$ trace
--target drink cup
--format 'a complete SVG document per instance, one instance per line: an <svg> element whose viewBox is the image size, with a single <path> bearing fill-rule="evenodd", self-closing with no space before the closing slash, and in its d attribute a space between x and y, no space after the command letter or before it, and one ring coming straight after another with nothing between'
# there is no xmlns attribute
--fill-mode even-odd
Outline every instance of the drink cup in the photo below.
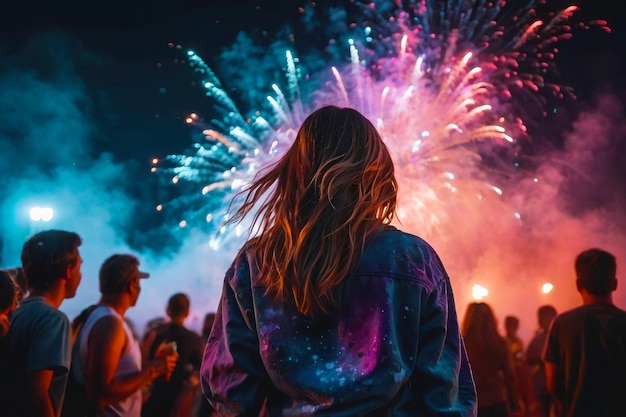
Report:
<svg viewBox="0 0 626 417"><path fill-rule="evenodd" d="M155 357L164 357L177 354L177 343L174 341L163 341L159 346L155 354ZM169 373L160 377L157 379L168 381L172 375Z"/></svg>
<svg viewBox="0 0 626 417"><path fill-rule="evenodd" d="M175 354L177 351L177 343L174 341L163 341L159 346L156 351L155 356L158 357L166 356Z"/></svg>

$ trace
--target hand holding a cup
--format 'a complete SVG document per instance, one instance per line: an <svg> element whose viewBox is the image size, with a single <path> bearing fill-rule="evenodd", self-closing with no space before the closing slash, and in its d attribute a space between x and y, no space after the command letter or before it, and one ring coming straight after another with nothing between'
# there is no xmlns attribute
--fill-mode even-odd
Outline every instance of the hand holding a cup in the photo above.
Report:
<svg viewBox="0 0 626 417"><path fill-rule="evenodd" d="M160 379L169 380L176 365L179 357L177 350L177 346L175 341L164 341L159 346L156 351L154 360L159 371Z"/></svg>

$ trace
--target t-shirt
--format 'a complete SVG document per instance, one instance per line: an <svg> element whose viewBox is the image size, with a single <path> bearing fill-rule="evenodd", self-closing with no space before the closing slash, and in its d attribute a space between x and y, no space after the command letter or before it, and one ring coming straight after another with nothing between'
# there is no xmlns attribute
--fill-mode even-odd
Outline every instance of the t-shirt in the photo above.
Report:
<svg viewBox="0 0 626 417"><path fill-rule="evenodd" d="M610 304L592 304L575 308L556 317L549 334L544 357L545 361L553 363L555 367L555 386L556 394L563 406L563 417L623 417L625 413L623 402L623 396L626 391L626 312Z"/></svg>
<svg viewBox="0 0 626 417"><path fill-rule="evenodd" d="M531 374L533 386L537 395L544 395L548 394L545 377L545 370L541 356L544 352L547 336L548 335L547 331L541 331L540 333L536 334L530 342L527 349L526 356L527 361L529 364L534 363L531 367Z"/></svg>
<svg viewBox="0 0 626 417"><path fill-rule="evenodd" d="M66 315L40 297L33 297L22 301L17 309L11 313L11 327L7 335L1 339L0 355L2 374L0 385L0 413L3 417L14 416L19 416L25 402L30 400L25 391L25 373L43 370L54 370L49 392L57 416L60 416L71 359L70 336L70 324Z"/></svg>
<svg viewBox="0 0 626 417"><path fill-rule="evenodd" d="M158 379L153 382L151 394L142 407L142 416L151 417L169 416L174 403L184 384L193 373L199 379L199 371L202 355L202 341L199 335L176 323L167 323L156 328L156 337L151 348L150 357L153 357L160 343L166 341L176 341L179 358L171 377L168 381Z"/></svg>

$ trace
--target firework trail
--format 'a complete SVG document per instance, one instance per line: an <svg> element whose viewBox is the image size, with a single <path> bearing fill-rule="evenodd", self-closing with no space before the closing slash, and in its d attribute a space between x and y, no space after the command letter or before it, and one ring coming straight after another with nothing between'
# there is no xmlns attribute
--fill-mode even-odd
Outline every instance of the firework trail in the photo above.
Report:
<svg viewBox="0 0 626 417"><path fill-rule="evenodd" d="M572 24L574 6L555 12L540 12L544 2L528 1L522 5L508 6L502 1L377 1L358 3L353 13L343 13L353 22L330 41L327 50L331 55L349 57L318 73L306 75L310 93L302 94L303 74L291 50L284 53L285 87L268 83L267 104L248 103L263 109L244 114L230 97L211 68L196 53L188 52L189 63L200 76L207 95L212 102L214 118L207 121L193 113L186 121L200 128L193 147L187 154L169 156L155 167L155 171L166 174L182 189L180 196L156 207L180 215L179 227L198 227L211 233L214 250L226 242L235 241L240 244L240 236L245 227L222 228L233 195L250 183L259 169L277 160L291 143L300 124L308 112L324 104L353 107L365 114L379 129L394 158L399 184L398 216L404 227L427 238L434 234L454 240L456 225L468 218L479 219L484 206L500 207L505 221L520 221L519 210L505 203L502 190L510 177L517 175L514 156L519 150L519 142L528 139L524 120L530 100L543 110L547 97L563 98L574 94L557 82L554 61L557 42L570 38L573 28L588 28L588 24ZM606 21L591 22L606 29Z"/></svg>

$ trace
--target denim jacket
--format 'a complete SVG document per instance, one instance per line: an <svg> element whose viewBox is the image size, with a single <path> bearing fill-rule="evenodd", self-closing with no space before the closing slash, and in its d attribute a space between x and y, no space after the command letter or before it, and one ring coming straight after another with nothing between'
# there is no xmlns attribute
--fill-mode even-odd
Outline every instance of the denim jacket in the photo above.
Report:
<svg viewBox="0 0 626 417"><path fill-rule="evenodd" d="M449 278L436 252L424 240L386 225L384 230L369 242L354 272L345 281L339 306L335 311L313 319L307 318L265 295L265 289L258 281L258 272L251 249L244 246L227 272L215 322L207 343L201 370L202 389L210 403L224 416L258 416L264 402L270 416L476 416L476 394L471 372L460 333L455 305Z"/></svg>

